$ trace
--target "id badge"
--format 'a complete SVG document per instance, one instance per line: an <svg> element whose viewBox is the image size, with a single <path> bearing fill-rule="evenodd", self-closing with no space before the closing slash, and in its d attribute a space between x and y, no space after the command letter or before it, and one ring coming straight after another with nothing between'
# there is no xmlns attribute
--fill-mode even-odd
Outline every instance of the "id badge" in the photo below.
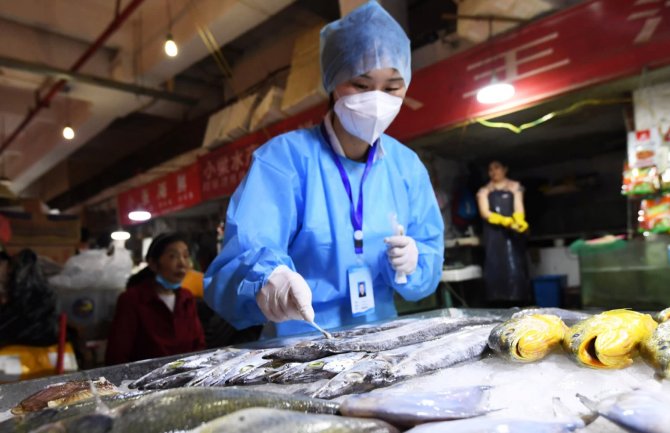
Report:
<svg viewBox="0 0 670 433"><path fill-rule="evenodd" d="M374 293L370 269L366 266L355 266L348 269L348 277L349 291L351 303L352 314L354 317L362 315L366 313L374 311Z"/></svg>

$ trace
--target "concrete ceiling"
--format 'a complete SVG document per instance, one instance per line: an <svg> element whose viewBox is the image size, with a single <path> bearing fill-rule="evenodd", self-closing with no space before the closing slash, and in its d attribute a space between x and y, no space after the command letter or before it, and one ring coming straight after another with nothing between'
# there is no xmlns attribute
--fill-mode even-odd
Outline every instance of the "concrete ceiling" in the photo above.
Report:
<svg viewBox="0 0 670 433"><path fill-rule="evenodd" d="M243 94L269 82L282 86L286 80L294 39L304 30L339 17L339 0L150 0L143 3L82 69L80 73L194 99L195 105L172 102L75 80L70 83L0 157L14 190L46 200L50 206L64 210L100 203L121 192L194 161L203 151L200 147L208 114ZM34 69L2 67L2 59L14 59L66 71L116 15L117 2L110 0L23 0L19 2L2 2L0 9L0 39L14 41L0 46L0 134L9 135L34 104L36 92L44 92L54 81L54 74L40 73ZM622 129L621 105L595 107L574 116L584 116L579 128L565 133L577 118L567 117L517 135L476 125L435 134L412 143L416 148L428 148L446 157L484 159L512 149L530 152L541 148L538 143L564 143L593 142L592 137L619 134ZM454 30L455 22L442 19L442 14L455 14L457 2L444 0L407 0L408 28L413 49L431 43ZM217 65L201 39L197 27L208 27L232 72L231 77ZM522 123L570 103L565 99L504 117L505 122ZM180 55L173 59L165 58L162 47L169 25L166 3L170 5L172 32L180 48ZM60 129L68 122L77 128L77 137L71 141L63 140ZM602 93L625 97L630 86ZM131 0L121 0L121 10ZM547 156L541 151L538 161ZM573 144L577 151L585 147Z"/></svg>
<svg viewBox="0 0 670 433"><path fill-rule="evenodd" d="M198 30L206 27L218 45L224 45L258 25L291 4L294 0L153 0L143 2L104 43L83 66L79 72L114 82L131 84L166 92L171 90L171 79L209 54ZM1 117L4 122L4 135L8 136L20 124L37 97L52 85L54 77L39 71L39 66L66 71L112 22L118 10L122 11L131 1L91 0L84 1L58 0L26 0L18 2L3 2L0 8L0 35L3 41L11 41L0 46L0 59L28 62L33 66L28 73L25 68L0 67ZM6 173L12 180L14 191L24 191L78 149L87 144L118 119L139 111L171 120L175 123L209 112L221 102L207 86L184 84L173 91L198 98L196 106L183 105L76 80L69 83L64 92L58 94L47 110L42 110L4 152ZM181 55L169 59L161 48L169 31L180 46ZM69 122L77 132L75 139L66 143L61 136L61 129ZM38 185L31 193L51 195L55 194Z"/></svg>

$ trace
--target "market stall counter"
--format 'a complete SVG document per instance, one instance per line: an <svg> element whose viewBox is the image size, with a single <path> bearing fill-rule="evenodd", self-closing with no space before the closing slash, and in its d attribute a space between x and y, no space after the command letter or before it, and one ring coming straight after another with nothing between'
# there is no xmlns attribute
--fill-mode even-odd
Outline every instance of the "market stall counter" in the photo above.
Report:
<svg viewBox="0 0 670 433"><path fill-rule="evenodd" d="M630 427L617 417L622 410L635 414L625 422L642 422L644 432L667 431L668 382L657 380L670 372L668 350L670 322L656 324L670 316L667 311L653 316L629 310L613 310L597 314L548 308L521 310L443 309L372 324L335 330L333 340L314 334L258 342L197 353L125 364L66 375L0 386L0 416L8 419L0 424L0 431L28 431L48 425L63 431L124 431L131 425L145 433L202 428L194 431L300 431L297 426L326 426L344 431L397 432L485 431L616 432ZM46 398L46 393L26 399L45 388L57 395L55 382L93 380L95 385L68 383L90 400L78 403L70 397ZM644 402L645 415L635 415L640 401ZM52 409L31 412L41 405ZM641 351L647 363L636 355ZM99 402L89 399L97 393Z"/></svg>

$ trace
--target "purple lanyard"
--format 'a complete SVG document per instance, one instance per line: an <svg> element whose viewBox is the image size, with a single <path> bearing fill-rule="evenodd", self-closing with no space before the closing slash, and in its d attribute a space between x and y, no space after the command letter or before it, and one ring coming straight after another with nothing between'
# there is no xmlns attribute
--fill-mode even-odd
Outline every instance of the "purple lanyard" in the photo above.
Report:
<svg viewBox="0 0 670 433"><path fill-rule="evenodd" d="M344 186L351 204L351 220L354 231L354 246L356 254L363 254L363 233L362 229L363 219L363 184L372 166L378 141L370 148L367 159L365 168L360 183L358 202L356 208L354 205L351 185L347 174L342 163L334 150L326 129L323 123L321 125L321 132L332 153L335 164L337 167Z"/></svg>

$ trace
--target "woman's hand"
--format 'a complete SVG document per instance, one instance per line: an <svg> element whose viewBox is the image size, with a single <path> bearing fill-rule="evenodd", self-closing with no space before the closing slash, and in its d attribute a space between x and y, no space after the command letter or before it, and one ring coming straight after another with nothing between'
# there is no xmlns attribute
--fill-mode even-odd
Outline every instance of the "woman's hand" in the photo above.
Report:
<svg viewBox="0 0 670 433"><path fill-rule="evenodd" d="M392 267L394 271L403 273L408 275L412 273L416 270L418 262L418 249L414 240L414 239L408 236L400 235L388 237L384 240L387 245L387 255Z"/></svg>
<svg viewBox="0 0 670 433"><path fill-rule="evenodd" d="M266 285L262 287L256 297L257 304L267 319L274 322L282 322L288 320L305 320L310 322L314 321L315 314L312 305L312 292L307 283L301 275L282 264L274 270L270 276Z"/></svg>

